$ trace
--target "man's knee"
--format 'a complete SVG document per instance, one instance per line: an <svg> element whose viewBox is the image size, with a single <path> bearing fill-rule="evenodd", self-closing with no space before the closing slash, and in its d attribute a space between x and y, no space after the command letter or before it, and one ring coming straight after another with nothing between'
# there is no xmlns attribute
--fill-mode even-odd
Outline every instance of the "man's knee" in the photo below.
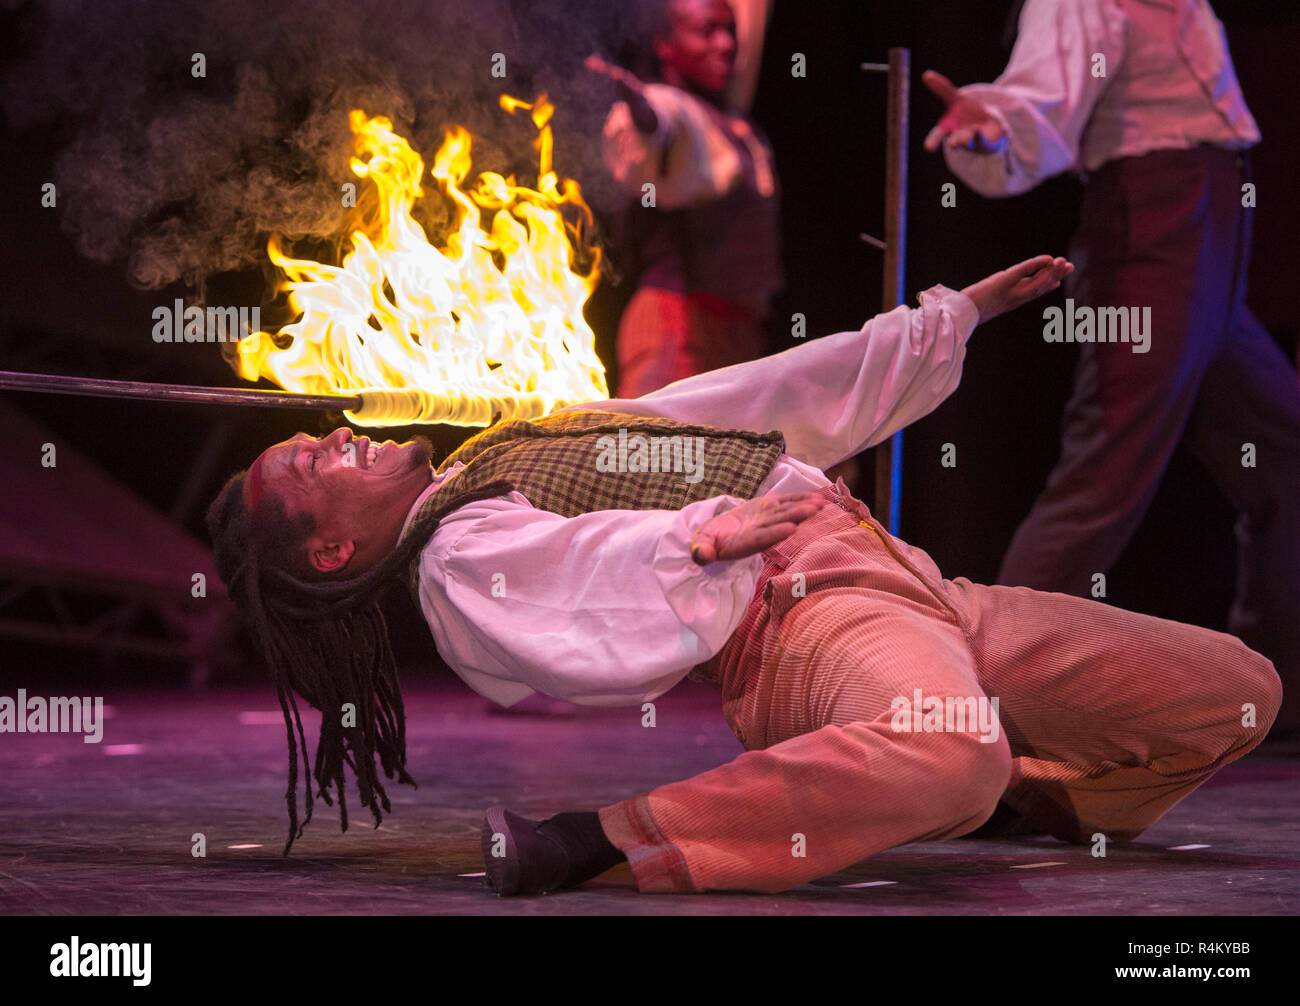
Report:
<svg viewBox="0 0 1300 1006"><path fill-rule="evenodd" d="M938 735L938 772L934 789L936 797L943 803L947 820L954 825L961 825L964 831L976 828L992 815L1000 798L1006 789L1012 772L1013 758L1005 735L1000 732L996 735L957 731Z"/></svg>
<svg viewBox="0 0 1300 1006"><path fill-rule="evenodd" d="M1261 742L1276 719L1282 700L1282 684L1272 662L1234 636L1205 629L1203 656L1186 680L1187 693L1196 703L1198 724L1187 731L1183 739L1207 758L1216 761L1227 753L1238 757Z"/></svg>
<svg viewBox="0 0 1300 1006"><path fill-rule="evenodd" d="M1226 633L1211 632L1212 639L1206 647L1200 678L1207 703L1221 710L1225 718L1239 720L1243 727L1253 727L1263 734L1274 721L1282 699L1282 683L1271 660L1251 648L1237 637Z"/></svg>
<svg viewBox="0 0 1300 1006"><path fill-rule="evenodd" d="M1238 657L1223 687L1224 700L1239 715L1242 728L1250 734L1252 746L1262 740L1275 720L1281 705L1283 694L1282 683L1272 661L1234 637Z"/></svg>

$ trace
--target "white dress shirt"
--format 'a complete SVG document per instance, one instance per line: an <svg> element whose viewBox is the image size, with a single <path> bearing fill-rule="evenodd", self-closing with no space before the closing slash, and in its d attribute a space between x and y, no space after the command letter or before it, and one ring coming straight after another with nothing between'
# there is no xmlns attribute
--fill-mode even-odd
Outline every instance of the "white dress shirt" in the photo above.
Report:
<svg viewBox="0 0 1300 1006"><path fill-rule="evenodd" d="M1243 99L1222 28L1206 0L1028 0L1021 14L1018 38L1006 71L992 84L969 85L960 91L983 103L1008 131L1009 143L1002 153L987 154L944 147L948 168L976 191L990 197L1016 195L1061 172L1072 169L1092 171L1111 160L1166 149L1186 149L1205 143L1231 148L1245 148L1259 141L1260 133ZM1104 58L1105 76L1095 75L1099 55Z"/></svg>
<svg viewBox="0 0 1300 1006"><path fill-rule="evenodd" d="M664 694L696 665L715 656L738 626L753 596L762 567L761 555L699 566L690 558L690 538L705 520L743 501L727 495L699 501L678 510L603 510L569 518L533 507L521 493L467 504L444 518L420 556L420 604L442 658L474 691L507 706L538 692L584 705L638 704ZM784 432L787 449L757 493L806 491L830 484L821 469L860 452L936 408L959 384L966 343L978 320L978 309L967 296L938 285L921 295L921 308L900 307L867 323L861 330L815 339L779 354L687 378L638 399L591 402L571 407L661 417L731 429ZM454 482L460 463L442 473L416 502L406 523L429 495Z"/></svg>

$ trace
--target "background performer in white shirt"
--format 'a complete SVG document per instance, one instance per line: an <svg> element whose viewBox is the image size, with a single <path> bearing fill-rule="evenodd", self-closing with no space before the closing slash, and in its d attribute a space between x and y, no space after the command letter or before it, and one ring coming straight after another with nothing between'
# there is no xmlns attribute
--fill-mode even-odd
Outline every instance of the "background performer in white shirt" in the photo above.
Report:
<svg viewBox="0 0 1300 1006"><path fill-rule="evenodd" d="M724 0L637 0L642 26L643 80L627 70L592 56L587 67L615 81L621 99L612 107L603 132L603 157L627 199L620 242L637 274L637 289L623 313L618 330L619 396L634 399L682 378L766 355L764 324L770 300L783 283L780 255L778 182L772 150L756 123L745 114L744 92L752 93L768 4L748 1L730 4ZM734 79L742 46L747 57L742 80ZM739 40L736 13L743 14L748 38Z"/></svg>
<svg viewBox="0 0 1300 1006"><path fill-rule="evenodd" d="M1300 381L1286 357L1245 304L1254 196L1246 150L1261 138L1237 82L1223 31L1206 0L1027 0L1020 15L1018 39L1005 72L993 83L957 88L932 71L923 80L949 107L925 142L930 151L943 146L949 168L976 191L991 197L1016 195L1067 169L1087 172L1085 194L1070 257L1078 266L1066 294L1090 309L1150 307L1149 351L1138 353L1125 342L1083 343L1073 393L1065 409L1061 456L1004 557L998 582L1088 597L1096 574L1109 572L1146 513L1176 445L1184 438L1237 512L1238 576L1228 629L1273 660L1292 693L1277 719L1279 729L1300 729Z"/></svg>
<svg viewBox="0 0 1300 1006"><path fill-rule="evenodd" d="M488 812L482 837L488 880L500 894L529 894L579 884L627 858L640 891L785 890L906 842L966 835L988 820L1002 800L1029 825L1071 841L1128 840L1265 735L1281 698L1272 664L1230 635L1128 612L1087 599L945 579L926 553L891 536L841 482L833 486L820 470L873 444L935 408L958 384L967 341L975 325L1057 287L1071 265L1043 255L957 292L938 286L862 327L761 359L686 379L641 399L583 403L534 422L501 423L470 439L433 472L425 442L375 444L345 428L319 440L302 434L268 449L226 485L208 514L218 568L273 666L290 739L290 845L297 834L297 750L308 756L294 692L323 711L314 775L323 795L345 793L343 764L351 764L374 819L390 807L373 762L407 782L401 698L378 603L392 578L406 578L447 664L478 693L508 704L538 691L583 704L639 706L689 675L720 690L725 718L748 752L721 767L598 810L562 813L538 824L496 807ZM702 465L612 463L610 445L633 433L703 441Z"/></svg>

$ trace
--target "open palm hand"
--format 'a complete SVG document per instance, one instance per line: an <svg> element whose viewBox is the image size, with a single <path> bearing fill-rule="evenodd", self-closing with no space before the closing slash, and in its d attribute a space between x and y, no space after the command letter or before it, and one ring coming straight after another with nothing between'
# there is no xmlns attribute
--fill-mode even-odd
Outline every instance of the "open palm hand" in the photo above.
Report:
<svg viewBox="0 0 1300 1006"><path fill-rule="evenodd" d="M793 533L798 525L815 514L823 501L817 492L764 495L750 500L705 522L693 536L691 546L692 560L701 565L720 560L732 560L756 554L780 542Z"/></svg>

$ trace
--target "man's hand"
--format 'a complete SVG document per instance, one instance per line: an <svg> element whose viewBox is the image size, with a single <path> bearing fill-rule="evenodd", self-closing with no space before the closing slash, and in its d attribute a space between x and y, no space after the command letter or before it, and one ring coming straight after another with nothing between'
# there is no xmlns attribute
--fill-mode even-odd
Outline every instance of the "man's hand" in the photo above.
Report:
<svg viewBox="0 0 1300 1006"><path fill-rule="evenodd" d="M1059 287L1062 280L1074 270L1074 265L1063 258L1040 255L993 274L961 291L976 304L979 311L979 323L984 323Z"/></svg>
<svg viewBox="0 0 1300 1006"><path fill-rule="evenodd" d="M815 514L824 501L816 491L784 494L774 494L757 497L708 520L696 531L691 544L692 560L701 565L720 560L734 560L758 553L790 536L798 525Z"/></svg>
<svg viewBox="0 0 1300 1006"><path fill-rule="evenodd" d="M639 78L629 71L619 66L610 63L597 55L591 54L584 61L585 68L590 71L606 77L618 84L620 88L639 93L642 89L643 85Z"/></svg>
<svg viewBox="0 0 1300 1006"><path fill-rule="evenodd" d="M983 154L1001 152L1007 146L1007 138L1001 125L985 106L969 96L963 96L947 77L932 70L924 72L922 82L947 105L947 110L924 140L924 148L930 152L937 151L942 144Z"/></svg>
<svg viewBox="0 0 1300 1006"><path fill-rule="evenodd" d="M641 133L647 135L653 134L657 128L658 122L656 114L644 95L644 83L630 71L608 62L597 55L592 54L583 61L587 70L612 80L617 86L619 97L629 106L634 124Z"/></svg>

